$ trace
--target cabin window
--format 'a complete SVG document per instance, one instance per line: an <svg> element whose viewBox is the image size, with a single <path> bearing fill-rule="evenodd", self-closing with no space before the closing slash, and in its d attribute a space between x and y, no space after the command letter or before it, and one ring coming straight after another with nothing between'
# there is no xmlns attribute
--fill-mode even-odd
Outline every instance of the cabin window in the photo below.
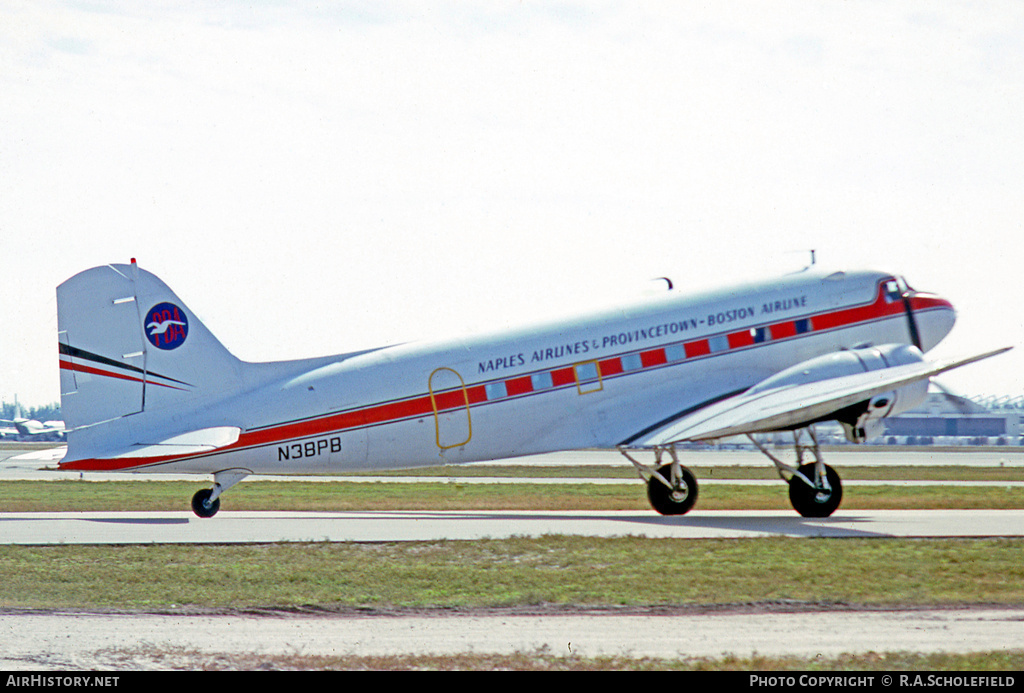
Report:
<svg viewBox="0 0 1024 693"><path fill-rule="evenodd" d="M811 331L811 324L809 318L802 319L797 319L794 323L797 334L803 334L807 333Z"/></svg>
<svg viewBox="0 0 1024 693"><path fill-rule="evenodd" d="M577 380L581 382L598 379L598 367L595 360L575 365Z"/></svg>
<svg viewBox="0 0 1024 693"><path fill-rule="evenodd" d="M553 379L550 372L535 373L531 377L531 384L534 391L549 389L553 387Z"/></svg>
<svg viewBox="0 0 1024 693"><path fill-rule="evenodd" d="M758 327L750 329L750 333L754 343L763 343L769 341L771 337L769 327Z"/></svg>
<svg viewBox="0 0 1024 693"><path fill-rule="evenodd" d="M665 348L665 352L666 360L669 362L684 360L686 357L685 347L681 344L674 344Z"/></svg>
<svg viewBox="0 0 1024 693"><path fill-rule="evenodd" d="M597 361L589 361L574 365L577 384L579 394L586 394L599 391L603 389L603 381L601 380L599 367Z"/></svg>
<svg viewBox="0 0 1024 693"><path fill-rule="evenodd" d="M713 353L729 350L729 345L727 336L723 335L712 337L708 340L710 351Z"/></svg>
<svg viewBox="0 0 1024 693"><path fill-rule="evenodd" d="M620 360L623 371L629 371L640 370L643 366L641 358L639 354L627 354L629 355L622 356Z"/></svg>
<svg viewBox="0 0 1024 693"><path fill-rule="evenodd" d="M504 381L491 383L485 385L486 398L489 400L494 400L503 398L507 396L507 389Z"/></svg>

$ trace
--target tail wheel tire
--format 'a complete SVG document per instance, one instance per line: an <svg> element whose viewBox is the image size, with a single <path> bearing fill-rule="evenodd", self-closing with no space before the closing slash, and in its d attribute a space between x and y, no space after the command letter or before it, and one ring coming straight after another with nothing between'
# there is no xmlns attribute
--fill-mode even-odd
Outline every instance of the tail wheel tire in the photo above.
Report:
<svg viewBox="0 0 1024 693"><path fill-rule="evenodd" d="M210 496L212 495L212 489L202 489L193 496L191 503L192 510L199 518L209 518L214 516L218 512L220 505L220 500L218 498L209 503Z"/></svg>
<svg viewBox="0 0 1024 693"><path fill-rule="evenodd" d="M826 477L830 491L813 488L796 476L792 477L789 481L789 495L792 506L801 516L811 518L822 518L830 516L840 505L842 498L842 483L838 474L832 467L825 465ZM799 467L798 471L808 479L814 480L815 476L815 464L806 464Z"/></svg>
<svg viewBox="0 0 1024 693"><path fill-rule="evenodd" d="M681 515L690 511L694 506L698 497L698 486L695 476L686 467L681 467L678 483L671 490L653 476L647 483L647 494L651 505L659 513L663 515ZM671 482L672 478L671 464L661 466L657 471L665 479Z"/></svg>

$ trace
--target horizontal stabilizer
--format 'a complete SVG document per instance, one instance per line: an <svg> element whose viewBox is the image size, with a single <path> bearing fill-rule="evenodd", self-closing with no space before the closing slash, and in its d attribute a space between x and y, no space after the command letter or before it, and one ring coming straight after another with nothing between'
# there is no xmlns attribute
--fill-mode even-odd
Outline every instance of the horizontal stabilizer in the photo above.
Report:
<svg viewBox="0 0 1024 693"><path fill-rule="evenodd" d="M158 442L136 444L131 450L116 457L151 457L173 455L196 454L207 452L234 444L239 439L240 428L227 426L202 429L174 436Z"/></svg>
<svg viewBox="0 0 1024 693"><path fill-rule="evenodd" d="M232 426L222 426L201 429L179 434L158 440L130 444L119 450L104 450L101 456L105 459L112 460L130 458L143 458L201 454L231 445L238 441L242 429ZM69 466L81 459L82 455L66 457L61 466Z"/></svg>
<svg viewBox="0 0 1024 693"><path fill-rule="evenodd" d="M634 442L638 446L666 445L673 442L706 440L745 434L774 431L797 427L821 420L838 411L882 394L920 381L952 369L1006 352L1011 346L967 358L907 364L798 384L786 384L773 388L756 387L690 414Z"/></svg>

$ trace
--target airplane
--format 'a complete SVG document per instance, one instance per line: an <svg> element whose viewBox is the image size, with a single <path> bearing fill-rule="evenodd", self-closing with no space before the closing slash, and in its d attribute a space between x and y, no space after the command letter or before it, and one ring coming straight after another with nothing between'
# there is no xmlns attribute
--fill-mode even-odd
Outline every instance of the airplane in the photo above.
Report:
<svg viewBox="0 0 1024 693"><path fill-rule="evenodd" d="M32 439L57 441L63 439L65 435L65 426L64 422L58 421L50 421L42 422L32 419L17 418L10 422L15 428L20 436L27 441Z"/></svg>
<svg viewBox="0 0 1024 693"><path fill-rule="evenodd" d="M208 519L219 511L221 495L248 475L330 473L464 463L575 449L617 448L646 484L649 503L661 515L685 515L698 500L698 480L678 459L677 444L746 435L767 455L788 487L791 504L802 517L828 517L842 500L842 479L823 459L813 426L839 420L849 440L860 444L881 432L882 419L912 409L924 399L932 376L1007 351L1008 347L961 359L931 361L923 357L954 327L955 311L948 299L913 289L898 275L868 270L827 272L813 267L776 279L692 294L676 288L603 311L472 337L398 344L322 357L276 362L244 362L230 353L167 285L132 262L95 267L71 277L57 288L61 405L67 427L68 451L58 467L63 470L212 473L214 486L197 491L190 502L195 515ZM796 464L783 463L755 438L755 434L793 430ZM635 459L652 453L652 464Z"/></svg>
<svg viewBox="0 0 1024 693"><path fill-rule="evenodd" d="M22 440L59 441L65 438L65 424L61 421L49 421L43 422L23 417L20 405L15 401L15 416L14 420L0 419L0 423L13 425L13 431L9 429L3 429L0 437L16 437Z"/></svg>

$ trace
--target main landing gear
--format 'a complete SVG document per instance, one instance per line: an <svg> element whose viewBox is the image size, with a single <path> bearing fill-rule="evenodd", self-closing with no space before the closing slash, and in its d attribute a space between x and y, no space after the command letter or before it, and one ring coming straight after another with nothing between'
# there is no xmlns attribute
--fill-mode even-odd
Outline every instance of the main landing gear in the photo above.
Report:
<svg viewBox="0 0 1024 693"><path fill-rule="evenodd" d="M691 471L679 463L677 452L673 446L668 448L662 447L654 447L655 463L653 467L639 462L629 455L625 448L618 449L634 466L647 485L647 493L649 501L654 509L662 515L683 515L694 507L698 497L698 485L695 477ZM662 464L662 456L667 451L673 460L667 464Z"/></svg>
<svg viewBox="0 0 1024 693"><path fill-rule="evenodd" d="M803 517L816 518L828 517L838 508L842 499L842 482L834 469L824 463L813 427L793 431L796 466L786 464L774 456L752 436L748 436L755 446L773 462L781 478L788 483L790 501L795 510ZM653 466L637 462L623 447L618 449L634 466L647 485L647 494L652 507L662 515L683 515L693 508L698 497L698 484L692 472L680 464L674 446L654 448L655 461ZM804 453L813 452L815 462L803 463ZM663 465L662 459L665 452L669 453L672 462ZM802 441L802 430L807 431L811 444Z"/></svg>
<svg viewBox="0 0 1024 693"><path fill-rule="evenodd" d="M220 505L219 497L225 491L241 481L245 477L252 473L245 469L230 469L214 473L214 486L210 489L202 489L194 494L191 501L192 510L199 518L211 518L219 511Z"/></svg>
<svg viewBox="0 0 1024 693"><path fill-rule="evenodd" d="M786 464L774 456L760 443L749 434L748 437L760 451L772 460L781 478L789 484L789 495L791 503L801 516L812 518L821 518L830 516L840 505L842 498L842 484L838 473L823 461L817 437L812 426L806 428L793 430L796 467ZM816 462L803 464L803 455L809 451L813 453ZM811 441L810 445L802 442L802 433L805 429Z"/></svg>

